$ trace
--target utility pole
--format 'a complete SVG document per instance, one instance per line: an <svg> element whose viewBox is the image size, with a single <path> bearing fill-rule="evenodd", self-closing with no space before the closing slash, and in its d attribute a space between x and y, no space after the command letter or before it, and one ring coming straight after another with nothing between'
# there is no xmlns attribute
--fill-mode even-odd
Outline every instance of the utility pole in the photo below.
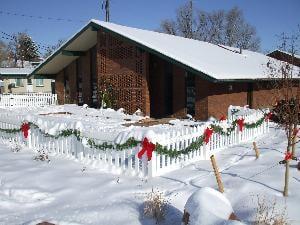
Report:
<svg viewBox="0 0 300 225"><path fill-rule="evenodd" d="M103 0L102 3L102 10L105 10L105 21L108 22L110 21L110 0Z"/></svg>

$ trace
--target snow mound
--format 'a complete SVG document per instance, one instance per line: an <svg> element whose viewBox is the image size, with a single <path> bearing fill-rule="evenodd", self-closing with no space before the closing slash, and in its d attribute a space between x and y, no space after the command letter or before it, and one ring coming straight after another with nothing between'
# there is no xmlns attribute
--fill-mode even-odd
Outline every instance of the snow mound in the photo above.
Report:
<svg viewBox="0 0 300 225"><path fill-rule="evenodd" d="M189 221L189 225L225 225L223 224L230 225L239 225L244 224L238 221L229 221L228 219L233 211L231 204L227 198L221 193L211 188L205 187L197 191L190 196L185 206L185 210L190 214Z"/></svg>

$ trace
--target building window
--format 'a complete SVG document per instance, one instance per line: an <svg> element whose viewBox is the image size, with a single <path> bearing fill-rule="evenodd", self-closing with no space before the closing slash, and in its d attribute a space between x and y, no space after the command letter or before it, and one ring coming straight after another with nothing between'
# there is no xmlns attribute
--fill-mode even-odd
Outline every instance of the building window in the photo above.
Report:
<svg viewBox="0 0 300 225"><path fill-rule="evenodd" d="M36 79L36 86L44 86L44 79Z"/></svg>
<svg viewBox="0 0 300 225"><path fill-rule="evenodd" d="M23 86L23 82L21 78L17 78L16 80L15 78L15 86L18 87L22 87Z"/></svg>
<svg viewBox="0 0 300 225"><path fill-rule="evenodd" d="M27 79L27 83L28 85L32 85L32 79Z"/></svg>
<svg viewBox="0 0 300 225"><path fill-rule="evenodd" d="M187 72L185 81L186 85L186 102L187 114L189 114L193 116L195 115L195 107L196 97L195 80L195 75L188 73Z"/></svg>

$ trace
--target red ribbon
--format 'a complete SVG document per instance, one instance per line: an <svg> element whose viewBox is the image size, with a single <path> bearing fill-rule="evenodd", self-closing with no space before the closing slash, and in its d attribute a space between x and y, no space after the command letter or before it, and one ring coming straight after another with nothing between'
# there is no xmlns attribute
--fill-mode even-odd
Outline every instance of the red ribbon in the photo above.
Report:
<svg viewBox="0 0 300 225"><path fill-rule="evenodd" d="M150 142L149 141L146 137L145 137L142 143L142 148L138 153L138 158L140 158L141 159L145 152L146 152L148 160L149 161L150 161L152 157L152 153L155 149L156 145Z"/></svg>
<svg viewBox="0 0 300 225"><path fill-rule="evenodd" d="M206 128L204 132L204 142L207 144L209 141L213 133L213 129L209 128Z"/></svg>
<svg viewBox="0 0 300 225"><path fill-rule="evenodd" d="M224 115L222 115L219 120L222 121L226 120L226 116Z"/></svg>
<svg viewBox="0 0 300 225"><path fill-rule="evenodd" d="M239 131L243 132L241 131L243 131L244 123L244 119L239 119L238 118L237 123L239 127Z"/></svg>
<svg viewBox="0 0 300 225"><path fill-rule="evenodd" d="M284 160L287 161L292 159L293 157L292 156L292 152L287 152L286 151Z"/></svg>
<svg viewBox="0 0 300 225"><path fill-rule="evenodd" d="M273 115L273 114L274 113L270 112L266 115L265 120L266 121L270 120Z"/></svg>
<svg viewBox="0 0 300 225"><path fill-rule="evenodd" d="M25 122L21 125L21 130L23 133L25 139L28 138L28 132L30 128L30 127L29 123Z"/></svg>

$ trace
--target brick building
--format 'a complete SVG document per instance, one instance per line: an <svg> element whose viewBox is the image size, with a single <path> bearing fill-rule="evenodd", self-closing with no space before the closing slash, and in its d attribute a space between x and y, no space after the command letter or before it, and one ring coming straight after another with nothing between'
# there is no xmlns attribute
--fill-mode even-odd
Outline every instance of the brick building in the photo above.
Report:
<svg viewBox="0 0 300 225"><path fill-rule="evenodd" d="M219 117L226 113L229 105L249 105L254 108L271 105L272 91L268 86L266 66L270 58L259 53L227 47L165 34L117 25L115 24L91 20L90 22L58 49L34 70L32 74L55 79L55 89L61 104L68 103L87 104L95 107L99 106L99 92L105 89L111 93L115 108L123 108L131 114L140 108L145 114L156 118L170 116L184 116L188 113L199 119L206 119L210 116Z"/></svg>

